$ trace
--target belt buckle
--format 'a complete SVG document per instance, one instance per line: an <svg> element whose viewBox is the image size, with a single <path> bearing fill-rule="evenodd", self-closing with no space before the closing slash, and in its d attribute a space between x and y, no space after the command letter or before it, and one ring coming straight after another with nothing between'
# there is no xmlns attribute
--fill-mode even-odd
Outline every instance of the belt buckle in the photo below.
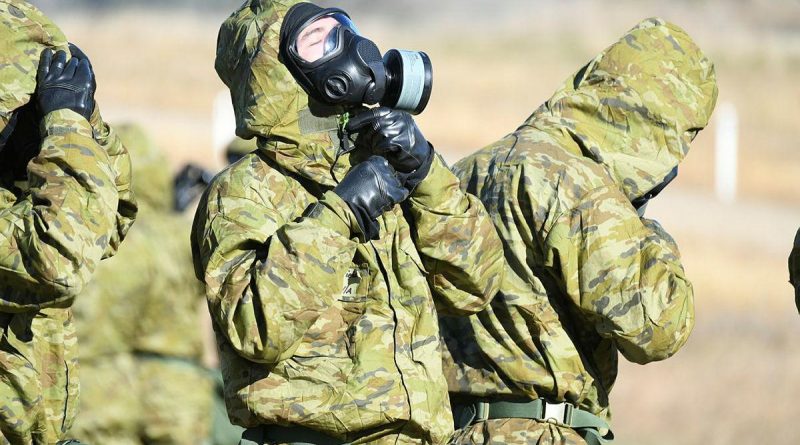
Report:
<svg viewBox="0 0 800 445"><path fill-rule="evenodd" d="M570 404L565 402L553 404L544 401L544 407L543 420L547 422L553 422L567 426L570 426L572 420L573 410L573 406Z"/></svg>
<svg viewBox="0 0 800 445"><path fill-rule="evenodd" d="M473 423L482 422L489 420L489 403L483 401L475 402L475 418Z"/></svg>

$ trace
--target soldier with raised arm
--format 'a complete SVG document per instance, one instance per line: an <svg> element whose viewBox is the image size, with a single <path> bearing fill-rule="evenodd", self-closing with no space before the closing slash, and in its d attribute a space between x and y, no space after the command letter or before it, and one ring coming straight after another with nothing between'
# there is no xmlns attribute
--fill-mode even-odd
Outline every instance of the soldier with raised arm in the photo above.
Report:
<svg viewBox="0 0 800 445"><path fill-rule="evenodd" d="M671 357L686 342L694 322L693 291L683 269L676 243L656 221L644 217L645 207L674 177L695 136L707 123L718 96L713 64L681 28L658 19L645 20L566 80L553 96L511 134L457 163L454 168L465 190L478 196L486 207L505 245L506 271L500 291L487 309L467 319L441 317L442 329L448 352L445 362L456 422L455 444L599 444L611 439L609 394L616 378L619 357L642 364Z"/></svg>
<svg viewBox="0 0 800 445"><path fill-rule="evenodd" d="M346 126L341 114L321 113L278 59L280 36L292 31L285 23L302 23L315 17L336 16L340 33L355 32L342 10L324 10L306 2L250 0L225 21L219 33L216 70L231 91L240 138L257 138L258 147L215 177L201 201L194 222L192 238L196 274L204 283L218 341L228 412L233 422L246 428L241 444L294 443L441 443L449 441L453 428L442 363L437 311L463 316L483 309L495 292L502 273L502 249L494 228L479 200L460 191L459 183L407 113L387 110L362 118L364 142L352 151L341 139ZM377 156L377 146L395 149Z"/></svg>
<svg viewBox="0 0 800 445"><path fill-rule="evenodd" d="M27 1L0 0L0 200L0 283L0 327L4 331L0 349L0 404L3 408L0 418L0 443L50 445L64 439L76 413L79 390L76 361L76 338L70 308L102 258L113 256L136 215L136 206L130 188L130 160L113 131L102 120L94 100L95 81L90 62L80 50L70 45L59 29Z"/></svg>

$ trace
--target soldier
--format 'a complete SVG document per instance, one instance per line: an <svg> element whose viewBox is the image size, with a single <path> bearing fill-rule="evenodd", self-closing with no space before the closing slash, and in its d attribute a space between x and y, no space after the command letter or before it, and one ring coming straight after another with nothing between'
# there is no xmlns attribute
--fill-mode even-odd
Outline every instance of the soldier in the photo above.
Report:
<svg viewBox="0 0 800 445"><path fill-rule="evenodd" d="M364 147L345 153L339 142L344 120L336 115L321 117L312 113L308 98L277 58L281 22L295 1L248 1L223 23L219 36L215 69L231 91L240 137L257 138L258 148L215 177L198 207L191 238L197 276L204 281L221 357L228 414L234 422L247 428L240 444L293 443L446 443L453 429L443 374L436 309L454 314L471 314L483 308L496 290L502 271L502 253L498 238L480 202L460 191L458 181L428 144L407 114L389 114L398 120L390 127L405 138L416 134L415 143L403 142L397 146L420 161L402 184L392 169L397 157L371 157ZM373 133L376 142L393 142L391 134Z"/></svg>
<svg viewBox="0 0 800 445"><path fill-rule="evenodd" d="M0 250L0 281L3 289L0 301L0 325L4 333L0 349L0 396L3 414L0 418L0 444L53 444L63 439L74 418L77 409L76 338L69 306L90 278L101 259L113 256L136 215L136 207L130 188L130 161L118 138L102 120L94 101L95 79L87 56L69 44L59 29L37 9L22 0L4 0L0 2L0 182Z"/></svg>
<svg viewBox="0 0 800 445"><path fill-rule="evenodd" d="M205 307L201 285L192 275L189 238L182 235L188 231L187 220L172 211L171 173L165 156L137 125L117 126L121 140L130 152L133 161L134 189L140 204L138 223L128 235L125 246L116 258L100 265L95 280L77 302L75 308L76 324L81 342L80 356L81 372L84 377L81 413L71 434L93 444L201 444L208 436L211 419L211 375L200 363L203 351L200 312Z"/></svg>
<svg viewBox="0 0 800 445"><path fill-rule="evenodd" d="M486 310L468 319L441 318L448 354L445 361L457 429L454 444L516 443L521 444L600 444L612 438L609 429L609 394L617 373L618 352L631 361L642 364L672 356L686 341L694 322L692 288L684 273L676 244L657 222L641 217L645 204L673 178L678 164L687 154L691 140L707 123L718 95L713 66L684 31L657 18L645 20L572 76L513 133L456 164L455 171L468 192L476 194L486 206L505 245L506 273L499 293Z"/></svg>
<svg viewBox="0 0 800 445"><path fill-rule="evenodd" d="M236 137L232 140L225 149L225 160L227 164L232 164L248 154L256 150L257 146L255 138L248 140Z"/></svg>
<svg viewBox="0 0 800 445"><path fill-rule="evenodd" d="M800 313L800 228L795 237L793 249L788 260L789 264L790 282L795 290L796 307Z"/></svg>

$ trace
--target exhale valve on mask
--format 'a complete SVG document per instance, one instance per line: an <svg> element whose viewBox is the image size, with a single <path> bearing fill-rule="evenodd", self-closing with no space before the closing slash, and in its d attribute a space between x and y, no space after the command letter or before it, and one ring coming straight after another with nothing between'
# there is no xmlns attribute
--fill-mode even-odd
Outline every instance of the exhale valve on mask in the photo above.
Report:
<svg viewBox="0 0 800 445"><path fill-rule="evenodd" d="M351 107L377 104L415 114L421 113L427 105L432 91L432 66L427 53L392 49L382 57L375 43L360 35L356 27L344 11L336 8L323 9L309 3L299 3L289 10L282 25L279 58L310 97L327 105Z"/></svg>

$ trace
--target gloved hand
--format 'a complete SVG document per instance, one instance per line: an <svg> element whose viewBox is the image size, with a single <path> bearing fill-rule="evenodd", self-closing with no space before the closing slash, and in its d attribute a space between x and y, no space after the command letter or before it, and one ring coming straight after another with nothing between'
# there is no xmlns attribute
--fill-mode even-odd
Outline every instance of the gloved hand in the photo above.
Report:
<svg viewBox="0 0 800 445"><path fill-rule="evenodd" d="M402 179L403 184L409 191L413 191L416 187L427 175L433 159L433 149L418 128L410 114L385 107L380 107L367 110L351 118L348 123L346 128L348 132L360 134L355 142L357 146L364 147L376 154L386 158Z"/></svg>
<svg viewBox="0 0 800 445"><path fill-rule="evenodd" d="M335 188L334 192L346 202L355 216L362 231L367 239L378 239L379 229L376 219L383 213L408 197L409 192L401 184L394 171L385 158L378 156L372 156L365 161L353 167L343 179Z"/></svg>
<svg viewBox="0 0 800 445"><path fill-rule="evenodd" d="M95 78L88 59L77 47L71 46L72 57L67 63L65 51L59 51L54 54L51 49L45 49L42 54L37 75L37 101L42 116L60 109L70 109L90 120L95 104L94 95L96 87Z"/></svg>

